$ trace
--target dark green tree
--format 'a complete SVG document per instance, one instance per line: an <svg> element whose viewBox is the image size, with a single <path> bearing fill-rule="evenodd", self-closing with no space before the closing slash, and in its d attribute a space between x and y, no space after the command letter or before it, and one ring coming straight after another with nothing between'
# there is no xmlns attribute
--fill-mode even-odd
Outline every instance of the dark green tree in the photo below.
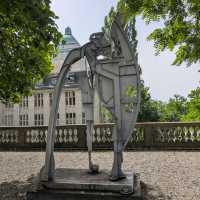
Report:
<svg viewBox="0 0 200 200"><path fill-rule="evenodd" d="M111 40L110 36L111 27L114 19L117 14L120 14L121 16L121 20L123 27L127 34L127 37L129 41L130 46L131 46L134 59L137 61L138 54L137 53L137 43L138 43L136 38L137 34L137 32L135 28L135 22L136 24L135 16L128 18L126 17L126 13L123 12L118 9L120 8L115 9L112 7L110 11L107 16L106 16L104 21L104 25L102 28L102 30L105 34L108 40Z"/></svg>
<svg viewBox="0 0 200 200"><path fill-rule="evenodd" d="M172 50L176 50L176 58L172 64L179 65L185 62L189 65L199 62L200 58L200 4L199 0L120 0L118 7L121 11L126 14L126 19L128 19L137 16L142 16L146 23L150 23L152 22L159 21L163 22L163 27L155 29L148 37L149 40L153 40L156 51L157 54L166 49Z"/></svg>
<svg viewBox="0 0 200 200"><path fill-rule="evenodd" d="M50 72L53 67L51 61L56 52L56 48L60 41L61 35L57 30L57 27L54 20L57 18L54 13L50 9L51 0L33 0L29 1L25 0L4 0L0 2L0 100L4 102L18 102L21 96L30 94L31 90L37 82Z"/></svg>
<svg viewBox="0 0 200 200"><path fill-rule="evenodd" d="M164 103L160 102L162 101L157 101L152 99L149 90L149 88L144 86L144 82L142 85L141 83L141 100L140 111L138 117L138 122L155 122L160 121L161 117L162 118L164 106Z"/></svg>
<svg viewBox="0 0 200 200"><path fill-rule="evenodd" d="M183 121L200 121L200 87L198 87L194 90L192 90L188 96L187 108L187 112L182 118Z"/></svg>
<svg viewBox="0 0 200 200"><path fill-rule="evenodd" d="M174 95L174 97L169 99L169 100L168 104L167 102L163 110L163 115L162 113L161 121L170 121L168 122L177 121L181 121L182 117L186 114L187 110L187 104L186 106L187 100L187 99L180 95Z"/></svg>

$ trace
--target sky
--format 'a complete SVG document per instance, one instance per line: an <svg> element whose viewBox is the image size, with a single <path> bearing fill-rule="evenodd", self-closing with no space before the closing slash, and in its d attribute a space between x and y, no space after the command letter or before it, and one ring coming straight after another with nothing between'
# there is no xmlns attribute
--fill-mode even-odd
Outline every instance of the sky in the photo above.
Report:
<svg viewBox="0 0 200 200"><path fill-rule="evenodd" d="M137 18L136 25L138 44L139 63L142 69L142 78L145 82L145 86L149 87L152 98L159 100L166 101L175 94L179 94L183 96L187 96L190 91L200 85L200 72L197 71L200 69L200 64L193 65L187 68L186 65L176 66L171 65L175 57L175 52L166 51L162 53L158 56L155 56L155 50L153 46L153 42L147 41L147 37L149 33L153 30L162 25L157 23L146 25L141 18ZM51 8L59 18L56 21L58 28L60 32L64 33L65 28L68 26L72 29L72 33L79 42L82 45L88 41L90 34L95 32L99 32L104 23L104 19L107 14L112 6L116 6L118 0L52 0Z"/></svg>

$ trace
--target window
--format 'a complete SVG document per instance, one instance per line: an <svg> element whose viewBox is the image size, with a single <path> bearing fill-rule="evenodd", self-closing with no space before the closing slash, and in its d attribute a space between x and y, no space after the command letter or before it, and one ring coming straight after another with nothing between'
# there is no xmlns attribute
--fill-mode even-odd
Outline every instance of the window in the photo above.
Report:
<svg viewBox="0 0 200 200"><path fill-rule="evenodd" d="M34 122L35 126L39 126L44 125L44 118L43 114L35 114L34 117Z"/></svg>
<svg viewBox="0 0 200 200"><path fill-rule="evenodd" d="M53 100L53 93L49 93L49 106L52 106Z"/></svg>
<svg viewBox="0 0 200 200"><path fill-rule="evenodd" d="M56 85L57 81L57 78L51 78L51 83L52 85Z"/></svg>
<svg viewBox="0 0 200 200"><path fill-rule="evenodd" d="M69 74L67 77L67 82L70 83L74 83L75 81L75 75L73 74Z"/></svg>
<svg viewBox="0 0 200 200"><path fill-rule="evenodd" d="M66 124L76 124L76 113L66 113Z"/></svg>
<svg viewBox="0 0 200 200"><path fill-rule="evenodd" d="M24 96L24 98L23 96L19 105L21 108L28 108L28 96Z"/></svg>
<svg viewBox="0 0 200 200"><path fill-rule="evenodd" d="M22 126L28 126L28 114L23 114L19 116L19 125Z"/></svg>
<svg viewBox="0 0 200 200"><path fill-rule="evenodd" d="M35 107L43 107L43 94L42 93L38 93L34 95L34 103Z"/></svg>
<svg viewBox="0 0 200 200"><path fill-rule="evenodd" d="M13 126L13 115L5 115L4 118L4 122L2 123L6 126Z"/></svg>
<svg viewBox="0 0 200 200"><path fill-rule="evenodd" d="M66 92L65 93L65 101L67 106L74 106L75 104L75 91L68 91Z"/></svg>
<svg viewBox="0 0 200 200"><path fill-rule="evenodd" d="M86 119L85 112L82 112L82 124L86 124Z"/></svg>

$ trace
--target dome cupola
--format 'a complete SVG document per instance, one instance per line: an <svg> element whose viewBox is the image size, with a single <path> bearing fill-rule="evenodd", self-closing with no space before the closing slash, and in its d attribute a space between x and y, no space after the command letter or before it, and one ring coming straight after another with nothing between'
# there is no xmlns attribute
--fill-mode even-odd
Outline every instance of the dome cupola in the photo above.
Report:
<svg viewBox="0 0 200 200"><path fill-rule="evenodd" d="M65 34L63 35L63 39L61 43L63 45L75 45L76 47L79 46L80 46L80 45L77 40L76 40L72 34L71 28L70 27L66 27L68 28L65 28Z"/></svg>
<svg viewBox="0 0 200 200"><path fill-rule="evenodd" d="M65 28L65 35L72 35L72 32L70 27L66 27L68 28Z"/></svg>

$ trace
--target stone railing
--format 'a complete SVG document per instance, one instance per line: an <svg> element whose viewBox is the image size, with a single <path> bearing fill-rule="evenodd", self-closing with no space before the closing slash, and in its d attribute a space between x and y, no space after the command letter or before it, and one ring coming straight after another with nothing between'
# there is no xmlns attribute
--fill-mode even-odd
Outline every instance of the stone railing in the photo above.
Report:
<svg viewBox="0 0 200 200"><path fill-rule="evenodd" d="M181 122L160 122L156 123L137 123L136 128L136 134L133 134L132 138L130 139L129 146L128 147L133 149L135 148L156 149L183 149L200 149L200 122L187 122L189 123Z"/></svg>
<svg viewBox="0 0 200 200"><path fill-rule="evenodd" d="M200 122L186 123L179 123L181 122L174 123L168 122L170 123L137 123L135 128L127 146L127 149L131 150L144 149L166 150L181 149L200 149ZM0 150L21 150L25 151L38 150L44 150L45 148L47 132L47 126L42 126L38 127L0 127ZM55 150L87 150L86 139L86 129L85 125L68 125L66 126L57 126L56 133ZM112 139L112 131L115 124L99 124L94 126L94 130L93 143L94 149L101 149L103 150L112 149L113 144Z"/></svg>

